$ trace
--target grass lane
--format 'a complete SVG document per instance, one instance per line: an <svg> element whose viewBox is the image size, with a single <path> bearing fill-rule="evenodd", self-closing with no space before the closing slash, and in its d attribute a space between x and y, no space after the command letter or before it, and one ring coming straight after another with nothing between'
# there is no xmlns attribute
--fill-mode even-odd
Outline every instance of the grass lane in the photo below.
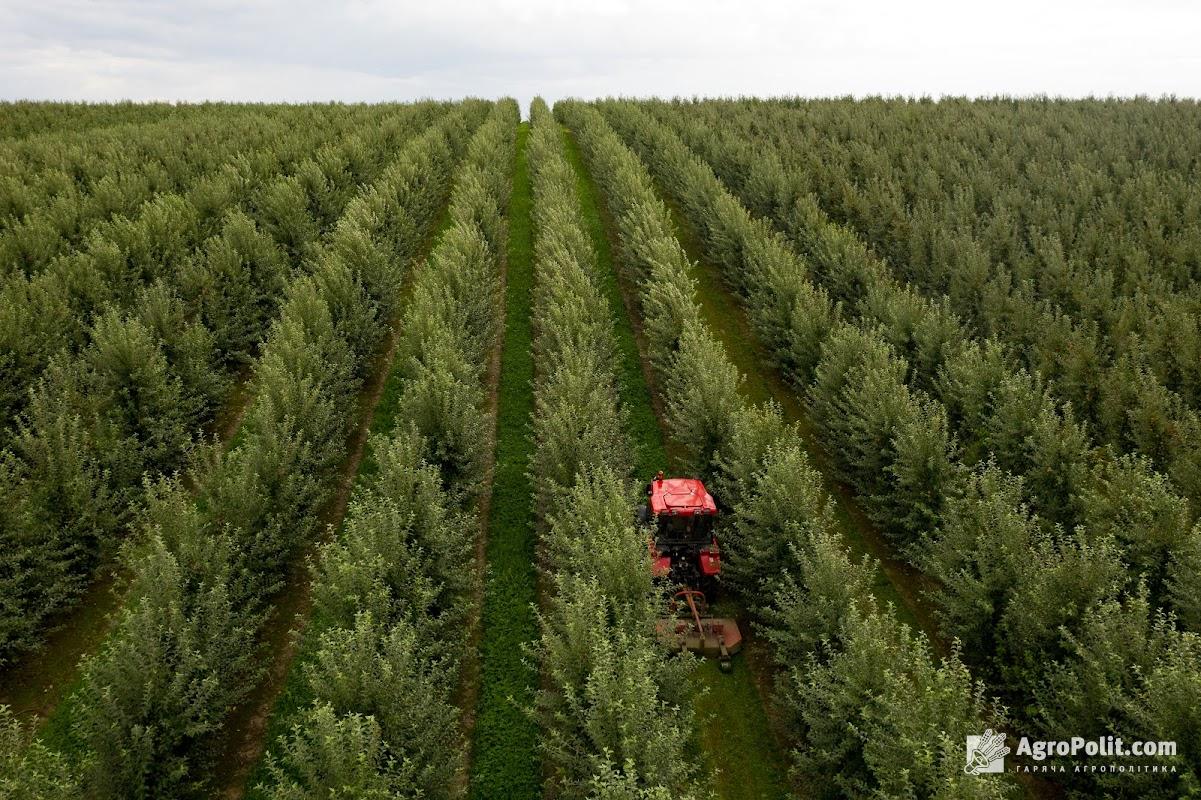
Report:
<svg viewBox="0 0 1201 800"><path fill-rule="evenodd" d="M310 661L317 651L315 637L298 632L300 642L282 689L275 701L262 740L266 743L277 742L295 722L302 710L312 705L314 699L310 685L299 666ZM371 438L386 434L395 429L403 378L395 363L393 349L397 335L394 322L386 357L387 375L371 416L361 456L355 466L352 492L378 472L378 466L372 451ZM246 797L255 800L266 796L261 787L268 779L265 759L260 755L244 784ZM434 249L450 222L448 202L441 211L433 234L411 263L416 265ZM404 277L398 309L398 318L403 315L414 281L415 269L408 269ZM329 626L326 622L313 613L303 628L320 631ZM306 568L306 581L312 579Z"/></svg>
<svg viewBox="0 0 1201 800"><path fill-rule="evenodd" d="M530 484L527 474L532 448L528 424L534 408L531 310L533 273L532 189L526 154L528 122L518 128L516 157L508 213L509 225L504 330L498 398L497 439L492 500L488 521L486 550L488 573L485 584L480 653L480 683L471 757L470 797L477 798L536 798L542 794L536 723L522 710L532 704L537 674L524 660L523 645L534 640L537 630L534 608L537 598L537 576L535 564L535 533Z"/></svg>
<svg viewBox="0 0 1201 800"><path fill-rule="evenodd" d="M576 174L576 188L582 214L597 260L597 284L609 302L616 345L619 358L617 377L622 400L628 412L627 428L634 451L633 467L638 480L648 480L660 469L667 469L671 462L651 389L653 377L639 352L645 348L638 340L642 334L634 324L634 295L619 283L610 237L613 227L597 188L588 175L582 156L567 130L563 128L562 135L566 156Z"/></svg>
<svg viewBox="0 0 1201 800"><path fill-rule="evenodd" d="M704 661L693 674L695 708L699 729L699 745L708 772L713 776L713 789L722 800L758 800L787 797L786 762L772 731L772 725L745 657L737 656L733 674L721 674L715 660ZM637 286L620 269L613 256L617 232L598 187L588 173L581 154L572 136L565 130L564 139L569 160L575 170L582 211L598 258L598 273L612 309L622 368L619 377L623 398L630 413L630 434L639 445L637 464L640 476L675 463L668 455L679 450L667 439L662 419L657 413L648 384L649 369L644 346L640 352L637 317L629 300L637 295Z"/></svg>
<svg viewBox="0 0 1201 800"><path fill-rule="evenodd" d="M928 586L917 570L897 557L892 548L855 502L852 490L834 479L829 457L823 450L800 397L771 365L771 358L755 334L742 304L723 278L720 269L706 260L698 235L671 195L663 191L656 181L659 196L670 210L678 239L692 263L691 275L698 283L698 299L706 326L723 345L727 356L745 378L742 387L744 399L757 404L773 401L780 406L784 419L797 425L807 456L824 478L824 487L833 499L837 526L855 561L867 554L880 564L872 584L877 598L894 606L899 619L927 633L936 647L941 645L932 611L922 593Z"/></svg>

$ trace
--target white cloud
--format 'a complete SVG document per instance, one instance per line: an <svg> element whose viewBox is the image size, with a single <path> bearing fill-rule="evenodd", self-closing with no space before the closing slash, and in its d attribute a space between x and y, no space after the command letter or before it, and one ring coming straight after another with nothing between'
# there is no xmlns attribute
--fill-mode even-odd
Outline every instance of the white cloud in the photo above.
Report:
<svg viewBox="0 0 1201 800"><path fill-rule="evenodd" d="M679 0L596 0L587 4L541 0L414 0L151 2L147 0L47 0L37 5L0 0L0 97L86 99L368 100L513 95L524 101L539 92L551 100L567 95L784 94L820 95L859 94L1201 94L1201 58L1195 43L1201 31L1201 7L1187 2L1116 0L990 3L952 2L823 2Z"/></svg>

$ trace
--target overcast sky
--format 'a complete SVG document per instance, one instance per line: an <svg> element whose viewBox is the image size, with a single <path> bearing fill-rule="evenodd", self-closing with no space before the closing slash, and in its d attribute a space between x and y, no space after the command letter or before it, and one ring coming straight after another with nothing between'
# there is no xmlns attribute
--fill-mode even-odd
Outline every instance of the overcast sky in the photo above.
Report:
<svg viewBox="0 0 1201 800"><path fill-rule="evenodd" d="M0 0L0 99L151 100L406 100L420 97L513 96L517 98L616 95L779 95L904 94L1201 95L1201 3L1194 0L998 0L988 3L861 0L847 2L664 0L588 0L584 2L432 0L381 2L375 0L154 2L143 0Z"/></svg>

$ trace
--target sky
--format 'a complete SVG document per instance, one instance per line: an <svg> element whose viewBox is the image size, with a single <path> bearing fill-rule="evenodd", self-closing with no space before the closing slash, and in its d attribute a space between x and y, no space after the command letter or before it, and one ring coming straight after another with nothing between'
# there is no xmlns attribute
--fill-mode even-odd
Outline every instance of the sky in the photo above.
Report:
<svg viewBox="0 0 1201 800"><path fill-rule="evenodd" d="M589 0L585 2L436 0L380 2L376 0L275 0L150 2L146 0L0 0L0 99L366 101L513 96L525 103L532 97L747 95L1136 95L1201 96L1201 3L1187 0L1009 0L1005 2L861 0L818 2L778 0Z"/></svg>

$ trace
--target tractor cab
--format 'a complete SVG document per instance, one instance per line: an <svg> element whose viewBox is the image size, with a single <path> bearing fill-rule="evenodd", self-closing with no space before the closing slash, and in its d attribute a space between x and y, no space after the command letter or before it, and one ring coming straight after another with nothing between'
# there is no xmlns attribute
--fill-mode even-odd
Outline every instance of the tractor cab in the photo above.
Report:
<svg viewBox="0 0 1201 800"><path fill-rule="evenodd" d="M666 579L671 587L668 606L672 615L657 622L657 633L667 646L719 659L721 670L728 671L732 668L731 658L742 648L742 634L735 619L708 616L707 594L711 598L716 590L722 563L714 527L718 512L717 504L700 480L689 478L666 478L660 471L646 487L647 502L637 508L638 523L649 526L651 534L648 545L655 575Z"/></svg>
<svg viewBox="0 0 1201 800"><path fill-rule="evenodd" d="M712 589L713 583L721 568L720 554L714 528L718 511L716 503L700 480L689 478L665 478L661 471L646 487L647 502L638 509L639 522L651 525L653 538L650 544L656 575L670 577L673 583L687 587Z"/></svg>

